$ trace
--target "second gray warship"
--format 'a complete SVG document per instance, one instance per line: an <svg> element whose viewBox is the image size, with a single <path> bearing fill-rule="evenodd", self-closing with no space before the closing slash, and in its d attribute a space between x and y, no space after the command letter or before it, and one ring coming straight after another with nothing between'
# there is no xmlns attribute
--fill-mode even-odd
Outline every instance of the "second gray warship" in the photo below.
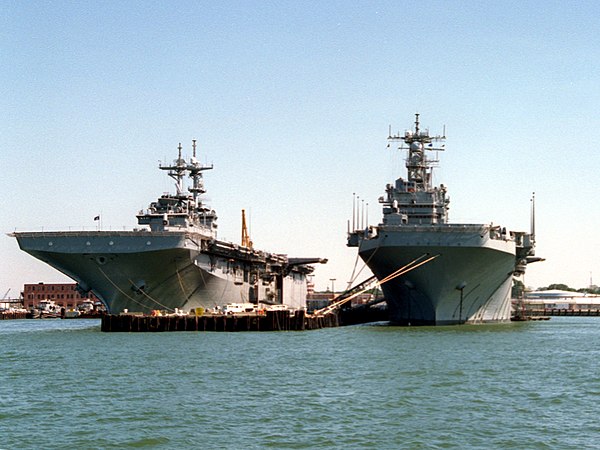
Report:
<svg viewBox="0 0 600 450"><path fill-rule="evenodd" d="M306 276L315 270L310 264L327 262L321 258L290 258L284 254L269 253L254 249L247 236L240 245L217 239L217 214L200 199L205 192L202 172L214 167L200 164L196 157L196 142L193 140L193 155L189 161L183 160L181 143L178 158L171 164L158 166L175 180L176 193L163 195L137 214L138 224L144 227L128 231L13 232L21 249L77 281L78 290L85 292L93 291L104 303L109 313L119 313L123 311L149 313L156 309L171 312L178 310L187 311L197 308L213 309L230 303L279 304L295 310L306 306L307 286ZM183 183L186 176L191 177L191 185L187 190Z"/></svg>
<svg viewBox="0 0 600 450"><path fill-rule="evenodd" d="M449 224L447 188L443 185L432 186L432 170L437 161L428 158L426 151L442 151L445 147L433 145L445 140L445 136L430 136L428 130L421 130L417 113L414 129L402 135L388 136L391 142L402 141L401 149L409 151L406 161L407 179L399 178L394 185L387 184L386 196L379 199L383 206L383 220L375 227L357 225L361 220L353 219L354 226L348 233L348 246L357 247L360 256L378 279L389 309L391 322L403 325L435 325L509 321L511 317L511 289L514 277L524 274L527 263L541 259L534 257L535 237L533 226L531 233L511 231L491 224Z"/></svg>

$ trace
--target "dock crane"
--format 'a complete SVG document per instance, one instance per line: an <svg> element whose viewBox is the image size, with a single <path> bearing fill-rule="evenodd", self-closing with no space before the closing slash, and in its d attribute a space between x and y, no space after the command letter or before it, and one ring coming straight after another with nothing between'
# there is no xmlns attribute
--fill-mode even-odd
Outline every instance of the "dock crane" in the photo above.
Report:
<svg viewBox="0 0 600 450"><path fill-rule="evenodd" d="M242 220L241 241L241 245L247 248L252 249L253 245L249 235L246 223L245 211L246 210L242 209Z"/></svg>

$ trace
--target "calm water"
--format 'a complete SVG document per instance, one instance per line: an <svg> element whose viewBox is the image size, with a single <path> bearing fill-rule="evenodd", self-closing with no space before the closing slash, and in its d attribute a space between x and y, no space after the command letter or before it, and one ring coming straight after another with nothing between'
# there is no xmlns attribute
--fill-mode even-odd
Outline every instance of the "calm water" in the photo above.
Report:
<svg viewBox="0 0 600 450"><path fill-rule="evenodd" d="M426 328L402 328L374 325L301 332L257 333L209 333L101 334L97 320L0 321L0 448L446 448L597 448L600 442L600 318L554 318L550 321L503 325Z"/></svg>

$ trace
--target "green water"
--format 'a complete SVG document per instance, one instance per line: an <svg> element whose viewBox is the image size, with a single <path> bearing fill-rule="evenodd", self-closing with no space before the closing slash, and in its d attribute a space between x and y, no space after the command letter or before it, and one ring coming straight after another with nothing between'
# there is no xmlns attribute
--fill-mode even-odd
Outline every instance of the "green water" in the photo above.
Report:
<svg viewBox="0 0 600 450"><path fill-rule="evenodd" d="M27 448L353 448L498 448L565 449L598 448L600 441L600 318L574 318L503 325L404 328L370 325L300 332L256 333L191 333L136 334L100 333L99 321L76 320L0 321L0 449Z"/></svg>

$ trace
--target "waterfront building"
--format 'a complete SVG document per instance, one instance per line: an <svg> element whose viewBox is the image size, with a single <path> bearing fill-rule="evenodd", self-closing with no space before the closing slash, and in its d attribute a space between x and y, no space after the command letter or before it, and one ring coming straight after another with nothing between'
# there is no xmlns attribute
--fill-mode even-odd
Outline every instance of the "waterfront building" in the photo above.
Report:
<svg viewBox="0 0 600 450"><path fill-rule="evenodd" d="M26 309L36 308L41 300L53 300L59 306L68 309L75 309L85 301L99 302L99 299L91 292L81 294L76 287L76 283L45 283L41 282L36 284L25 284L23 290L23 304Z"/></svg>
<svg viewBox="0 0 600 450"><path fill-rule="evenodd" d="M524 303L527 309L553 309L576 310L596 310L600 309L600 296L593 294L589 294L580 292L559 290L553 289L554 290L536 291L527 292L525 296Z"/></svg>

